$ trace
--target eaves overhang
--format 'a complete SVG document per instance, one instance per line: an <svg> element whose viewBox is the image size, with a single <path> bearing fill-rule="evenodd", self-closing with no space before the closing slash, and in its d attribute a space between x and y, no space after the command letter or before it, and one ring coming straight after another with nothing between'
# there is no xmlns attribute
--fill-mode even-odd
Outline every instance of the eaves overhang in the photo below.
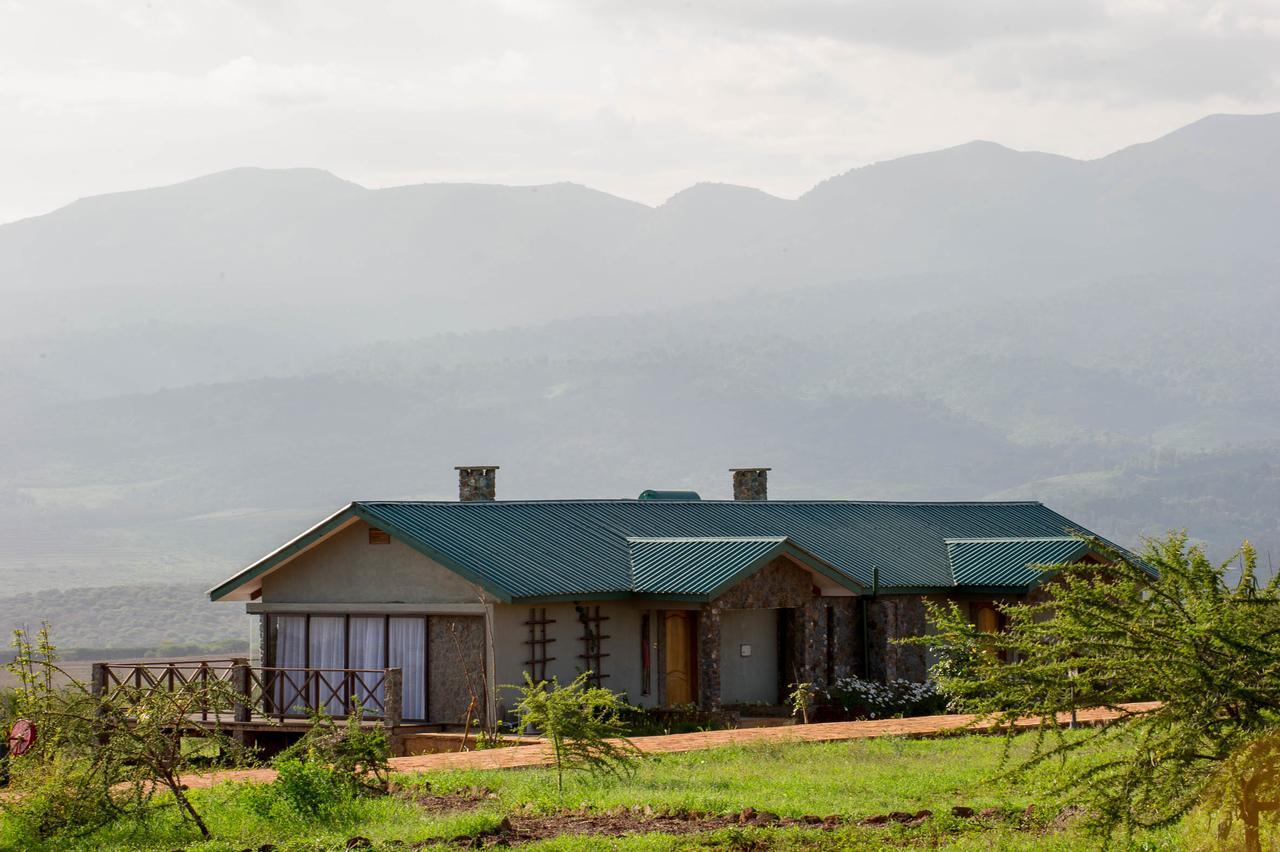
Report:
<svg viewBox="0 0 1280 852"><path fill-rule="evenodd" d="M349 504L279 548L253 563L207 592L211 601L230 600L250 600L254 592L260 589L263 578L353 523L362 521L387 532L413 549L477 586L499 601L506 603L512 600L511 593L437 551L392 520L370 511L357 501Z"/></svg>

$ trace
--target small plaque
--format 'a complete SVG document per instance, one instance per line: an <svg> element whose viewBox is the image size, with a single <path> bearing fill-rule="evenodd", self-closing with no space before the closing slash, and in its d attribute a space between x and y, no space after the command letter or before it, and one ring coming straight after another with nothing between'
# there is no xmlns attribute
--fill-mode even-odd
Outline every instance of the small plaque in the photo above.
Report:
<svg viewBox="0 0 1280 852"><path fill-rule="evenodd" d="M750 657L752 652L752 646L749 644L740 644L740 657Z"/></svg>

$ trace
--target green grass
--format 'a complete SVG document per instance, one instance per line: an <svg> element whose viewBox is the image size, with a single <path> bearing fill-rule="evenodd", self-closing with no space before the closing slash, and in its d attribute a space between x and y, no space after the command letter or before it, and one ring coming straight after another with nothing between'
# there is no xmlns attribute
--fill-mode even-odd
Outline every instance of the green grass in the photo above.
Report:
<svg viewBox="0 0 1280 852"><path fill-rule="evenodd" d="M390 798L361 801L326 825L309 824L278 810L263 818L250 805L253 795L241 785L228 784L194 793L218 840L202 844L168 812L143 825L118 826L84 839L80 848L239 850L270 842L282 850L342 849L349 837L359 834L380 844L472 835L497 825L506 813L551 813L563 808L603 810L646 805L657 811L686 809L728 814L749 807L788 816L837 814L854 819L887 812L930 810L936 815L916 829L847 826L835 831L739 828L686 836L647 835L607 839L606 847L628 850L742 848L760 840L781 849L880 849L887 844L964 850L1021 849L1077 850L1098 848L1099 842L1076 828L1046 834L1041 825L1056 816L1063 804L1051 795L1056 768L1047 766L1019 783L999 778L1003 741L997 738L968 736L929 740L886 739L816 744L769 744L646 758L632 777L624 779L571 775L562 798L557 795L554 772L545 769L439 773L399 777L401 784L427 786L436 794L482 786L498 794L475 811L444 816L427 814L407 801ZM1000 808L1007 817L993 826L950 817L954 805ZM540 850L601 849L603 838L563 836L531 847ZM1142 849L1180 849L1178 829L1136 838L1126 845ZM1035 805L1032 829L1019 828L1019 818L1028 805ZM5 828L0 826L0 842L17 849ZM63 841L49 848L77 848Z"/></svg>

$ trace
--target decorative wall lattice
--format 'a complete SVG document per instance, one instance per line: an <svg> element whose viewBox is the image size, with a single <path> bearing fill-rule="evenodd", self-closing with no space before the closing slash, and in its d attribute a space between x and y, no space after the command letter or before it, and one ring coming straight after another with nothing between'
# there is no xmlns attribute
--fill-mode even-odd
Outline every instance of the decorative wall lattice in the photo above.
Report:
<svg viewBox="0 0 1280 852"><path fill-rule="evenodd" d="M547 664L557 658L549 655L549 645L556 640L547 636L547 626L555 623L555 618L547 619L546 608L531 608L529 618L525 623L529 629L529 638L524 642L529 648L529 659L525 661L528 673L535 682L547 680Z"/></svg>

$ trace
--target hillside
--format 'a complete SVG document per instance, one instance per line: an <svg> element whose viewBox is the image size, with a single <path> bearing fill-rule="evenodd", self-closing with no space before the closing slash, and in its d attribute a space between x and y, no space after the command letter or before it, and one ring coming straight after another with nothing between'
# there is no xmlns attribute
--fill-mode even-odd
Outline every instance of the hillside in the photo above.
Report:
<svg viewBox="0 0 1280 852"><path fill-rule="evenodd" d="M452 465L478 459L501 464L500 497L632 496L649 487L679 487L727 497L729 466L772 464L775 496L910 499L1034 497L1125 543L1183 525L1223 554L1245 537L1279 557L1280 349L1270 322L1280 309L1280 246L1267 231L1280 209L1280 116L1216 117L1090 163L980 143L856 169L790 201L742 187L700 184L653 209L574 186L517 188L459 185L367 190L320 172L241 170L170 187L87 200L47 216L0 227L0 288L13 303L46 309L8 314L0 354L0 571L28 613L77 611L47 590L143 583L206 587L352 498L453 497ZM224 623L191 619L192 640L226 638Z"/></svg>

